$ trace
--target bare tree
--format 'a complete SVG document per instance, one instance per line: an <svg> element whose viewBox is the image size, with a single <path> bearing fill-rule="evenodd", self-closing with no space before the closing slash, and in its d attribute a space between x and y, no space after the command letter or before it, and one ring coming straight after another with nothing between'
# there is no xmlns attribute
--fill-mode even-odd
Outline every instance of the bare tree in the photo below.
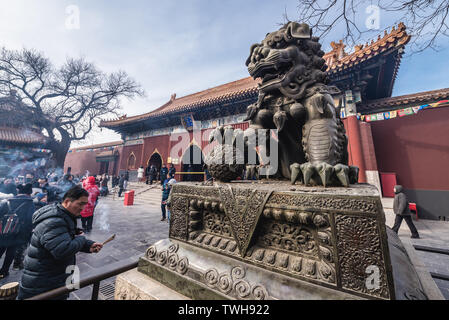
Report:
<svg viewBox="0 0 449 320"><path fill-rule="evenodd" d="M343 25L345 30L343 38L344 42L351 46L355 45L365 33L379 33L379 30L366 29L365 20L359 17L364 14L367 6L374 5L381 10L394 13L395 18L393 23L381 31L388 29L402 21L407 27L408 33L412 36L411 49L413 53L420 52L426 49L431 48L435 50L438 48L438 39L449 36L448 18L449 10L449 0L444 0L330 0L300 0L298 5L299 17L299 21L307 23L314 29L316 35L322 38L326 37L333 28L341 24Z"/></svg>
<svg viewBox="0 0 449 320"><path fill-rule="evenodd" d="M15 92L20 109L17 115L26 114L33 118L34 123L40 126L49 141L47 147L54 152L57 165L62 167L72 141L79 141L85 139L94 126L98 125L102 117L109 115L118 115L121 98L127 98L132 99L136 96L145 95L140 86L123 71L106 74L97 69L94 64L87 62L84 58L74 59L70 58L59 68L54 68L50 61L40 53L34 50L9 50L2 48L0 52L0 95L9 95L11 91Z"/></svg>

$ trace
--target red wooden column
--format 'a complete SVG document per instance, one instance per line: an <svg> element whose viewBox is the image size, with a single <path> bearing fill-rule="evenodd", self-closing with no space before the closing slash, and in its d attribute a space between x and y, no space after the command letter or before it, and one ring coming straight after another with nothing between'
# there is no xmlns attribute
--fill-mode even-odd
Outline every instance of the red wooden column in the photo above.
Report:
<svg viewBox="0 0 449 320"><path fill-rule="evenodd" d="M348 137L349 146L348 150L351 154L350 158L352 159L352 164L359 167L360 170L359 175L359 182L363 183L367 182L366 174L365 172L366 168L363 153L363 151L359 122L356 116L355 115L347 117L347 127L346 129Z"/></svg>

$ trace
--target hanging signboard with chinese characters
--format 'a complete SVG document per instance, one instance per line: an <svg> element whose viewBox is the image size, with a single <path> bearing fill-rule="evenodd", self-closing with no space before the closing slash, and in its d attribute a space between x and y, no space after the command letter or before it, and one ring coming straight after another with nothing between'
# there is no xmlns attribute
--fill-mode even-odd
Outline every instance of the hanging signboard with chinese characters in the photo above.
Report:
<svg viewBox="0 0 449 320"><path fill-rule="evenodd" d="M193 115L194 114L187 114L189 115L185 115L181 116L181 122L183 127L188 131L190 131L194 129L195 125L195 121Z"/></svg>
<svg viewBox="0 0 449 320"><path fill-rule="evenodd" d="M125 141L124 145L126 146L139 145L144 144L144 140L142 139L138 139L136 140L131 140Z"/></svg>

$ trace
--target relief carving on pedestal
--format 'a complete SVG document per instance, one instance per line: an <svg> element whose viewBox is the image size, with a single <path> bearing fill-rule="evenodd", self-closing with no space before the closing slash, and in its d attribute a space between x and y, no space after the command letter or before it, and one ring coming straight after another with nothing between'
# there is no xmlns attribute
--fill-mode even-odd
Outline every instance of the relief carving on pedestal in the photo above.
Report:
<svg viewBox="0 0 449 320"><path fill-rule="evenodd" d="M189 202L188 198L181 197L175 196L177 197L173 197L170 212L171 213L170 218L170 229L169 233L170 237L180 240L186 241L188 233L187 232L187 218L188 218L187 214L189 206Z"/></svg>
<svg viewBox="0 0 449 320"><path fill-rule="evenodd" d="M261 225L260 233L263 235L259 237L257 244L264 247L269 247L308 255L317 256L318 252L318 249L313 238L312 232L307 227L299 226L288 223L267 222Z"/></svg>
<svg viewBox="0 0 449 320"><path fill-rule="evenodd" d="M382 298L388 298L390 289L387 284L386 272L380 240L378 221L379 208L375 198L318 195L284 191L277 192L274 188L249 188L244 185L217 184L213 186L194 186L182 188L183 194L179 194L174 197L174 216L169 236L209 250L300 279L320 283L324 283L360 294ZM373 290L366 287L367 274L365 269L370 265L378 266L381 274L381 287ZM170 266L176 264L176 258L160 252L155 258L158 263ZM209 195L201 198L200 194Z"/></svg>
<svg viewBox="0 0 449 320"><path fill-rule="evenodd" d="M271 206L273 204L281 204L285 206L302 207L315 208L321 210L333 210L354 211L370 213L377 213L378 208L375 200L360 199L354 198L340 198L333 196L321 196L303 195L284 193L274 193L267 202L267 206Z"/></svg>
<svg viewBox="0 0 449 320"><path fill-rule="evenodd" d="M389 298L388 284L385 267L385 260L382 253L381 242L376 219L354 216L350 216L336 215L337 244L341 273L341 279L343 288L384 298ZM367 271L370 266L378 267L380 276L378 288L368 288L366 282L368 275Z"/></svg>
<svg viewBox="0 0 449 320"><path fill-rule="evenodd" d="M228 185L217 185L220 195L220 199L227 217L229 220L232 232L239 248L241 256L244 257L264 207L266 202L271 194L272 191L252 189L243 189L233 188Z"/></svg>
<svg viewBox="0 0 449 320"><path fill-rule="evenodd" d="M179 249L179 245L173 244L166 250L158 251L155 245L148 248L145 255L150 261L153 261L162 266L165 266L172 270L177 272L181 274L185 274L188 270L189 266L189 260L185 257L180 258L177 253L178 249Z"/></svg>
<svg viewBox="0 0 449 320"><path fill-rule="evenodd" d="M241 299L248 300L268 300L270 297L265 287L259 284L252 284L245 279L246 275L245 269L237 265L228 273L221 273L220 275L216 269L210 269L205 272L203 276L204 281L209 287L217 290L225 294L241 300Z"/></svg>

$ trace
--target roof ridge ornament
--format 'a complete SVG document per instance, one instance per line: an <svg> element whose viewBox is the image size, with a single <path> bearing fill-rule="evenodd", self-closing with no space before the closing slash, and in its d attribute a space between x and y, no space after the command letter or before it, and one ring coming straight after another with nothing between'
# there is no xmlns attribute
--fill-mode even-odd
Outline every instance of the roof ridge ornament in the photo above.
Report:
<svg viewBox="0 0 449 320"><path fill-rule="evenodd" d="M348 54L345 52L345 48L346 46L343 42L343 40L339 40L339 42L332 41L330 45L331 45L332 49L331 53L333 54L337 61L346 56Z"/></svg>

